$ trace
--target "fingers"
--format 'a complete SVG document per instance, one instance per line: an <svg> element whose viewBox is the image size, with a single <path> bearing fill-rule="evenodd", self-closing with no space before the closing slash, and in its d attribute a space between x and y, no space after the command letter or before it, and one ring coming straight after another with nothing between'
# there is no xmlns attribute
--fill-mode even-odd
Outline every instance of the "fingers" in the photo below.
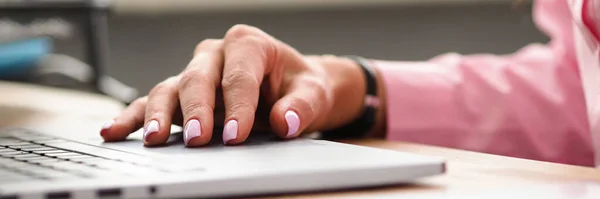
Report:
<svg viewBox="0 0 600 199"><path fill-rule="evenodd" d="M178 89L179 93L180 104L185 122L184 127L184 140L187 146L191 147L205 145L211 140L214 123L214 114L216 86L220 85L221 72L223 63L222 46L222 40L205 40L199 44L195 51L195 56L182 74Z"/></svg>
<svg viewBox="0 0 600 199"><path fill-rule="evenodd" d="M129 128L144 126L144 143L149 146L163 144L168 139L173 118L176 111L181 111L186 146L199 146L208 143L212 136L214 124L214 113L216 94L221 90L225 111L223 137L223 142L227 144L238 144L245 141L253 127L261 89L266 90L262 92L271 104L281 96L282 82L288 82L291 77L283 73L284 69L295 76L303 71L303 67L294 67L286 68L285 65L300 66L303 59L299 53L256 28L239 25L230 29L223 40L207 40L198 45L194 52L195 56L186 69L179 76L168 79L155 87L150 93L144 105L130 106L122 117L127 116ZM323 87L318 81L309 81L309 84L298 83L288 87L290 92L282 99L278 101L271 113L271 122L275 121L278 134L283 137L293 137L308 127L323 106L323 98L327 98ZM124 139L128 133L124 130L116 133L114 139ZM269 77L267 85L261 87L264 77ZM107 133L106 139L112 139L112 129ZM117 125L119 121L107 125ZM318 102L310 101L314 99Z"/></svg>
<svg viewBox="0 0 600 199"><path fill-rule="evenodd" d="M258 29L242 25L238 25L230 29L225 36L224 45L224 54L225 56L223 74L221 85L222 85L225 108L225 124L223 132L223 142L227 144L237 144L243 142L248 136L254 123L255 114L259 98L259 88L265 75L269 72L273 59L276 59L276 54L273 42L262 36Z"/></svg>
<svg viewBox="0 0 600 199"><path fill-rule="evenodd" d="M172 123L172 119L179 105L177 85L178 85L179 77L171 77L160 83L152 89L148 97L148 100L145 111L144 132L144 144L147 146L153 146L163 144L167 141L170 134L170 128Z"/></svg>
<svg viewBox="0 0 600 199"><path fill-rule="evenodd" d="M117 117L115 119L108 122L104 125L100 133L105 141L119 141L123 140L130 134L136 131L142 127L144 122L144 116L148 97L144 97L138 99L133 102Z"/></svg>
<svg viewBox="0 0 600 199"><path fill-rule="evenodd" d="M275 103L271 111L270 118L270 123L274 132L279 136L283 138L292 138L296 137L306 130L315 130L319 124L314 122L318 117L324 115L332 107L331 98L328 94L328 89L324 83L314 78L309 78L307 75L306 78L300 77L291 84L286 92L287 94Z"/></svg>

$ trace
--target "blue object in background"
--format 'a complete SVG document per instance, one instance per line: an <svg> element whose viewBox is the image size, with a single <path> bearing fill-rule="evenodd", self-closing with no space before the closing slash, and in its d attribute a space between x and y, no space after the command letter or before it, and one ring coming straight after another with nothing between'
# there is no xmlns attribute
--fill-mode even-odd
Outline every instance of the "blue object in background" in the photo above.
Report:
<svg viewBox="0 0 600 199"><path fill-rule="evenodd" d="M29 71L36 66L37 61L38 61L50 52L51 48L51 40L48 38L36 38L6 43L0 43L0 78L12 78L26 74Z"/></svg>

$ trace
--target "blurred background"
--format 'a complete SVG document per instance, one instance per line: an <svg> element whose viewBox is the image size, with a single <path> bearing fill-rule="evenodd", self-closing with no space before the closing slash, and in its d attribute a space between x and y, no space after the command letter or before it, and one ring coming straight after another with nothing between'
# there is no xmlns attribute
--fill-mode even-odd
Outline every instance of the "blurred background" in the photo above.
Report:
<svg viewBox="0 0 600 199"><path fill-rule="evenodd" d="M231 26L241 23L256 26L307 54L353 54L372 58L396 60L423 60L445 52L474 53L510 53L531 42L547 42L547 38L537 30L532 21L531 10L531 1L515 0L114 0L95 2L101 7L105 5L108 9L106 40L108 51L102 73L136 89L143 96L157 83L169 76L174 75L183 69L191 58L195 45L206 38L220 38ZM86 56L84 32L73 31L81 36L61 38L52 44L50 52L58 52L83 60ZM19 13L17 18L23 19L38 12ZM76 16L71 16L71 20L81 20ZM0 14L0 19L6 18L5 14ZM21 21L31 22L30 18Z"/></svg>

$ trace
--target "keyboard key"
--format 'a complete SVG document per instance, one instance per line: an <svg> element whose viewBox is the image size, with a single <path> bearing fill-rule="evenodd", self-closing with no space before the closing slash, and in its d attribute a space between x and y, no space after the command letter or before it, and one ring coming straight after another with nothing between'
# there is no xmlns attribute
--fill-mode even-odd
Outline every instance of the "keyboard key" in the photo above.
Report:
<svg viewBox="0 0 600 199"><path fill-rule="evenodd" d="M15 151L14 149L6 148L0 148L0 153L6 152L10 152Z"/></svg>
<svg viewBox="0 0 600 199"><path fill-rule="evenodd" d="M66 151L57 149L52 149L52 150L36 151L34 151L35 153L44 155L50 153L48 154L63 153Z"/></svg>
<svg viewBox="0 0 600 199"><path fill-rule="evenodd" d="M44 156L41 156L39 157L27 159L24 159L26 162L40 164L44 163L48 163L55 162L63 161L65 160L55 159L57 158L52 158Z"/></svg>
<svg viewBox="0 0 600 199"><path fill-rule="evenodd" d="M36 154L32 154L28 153L26 154L22 154L16 155L11 158L13 158L17 160L24 160L32 158L36 158L40 157L40 156Z"/></svg>
<svg viewBox="0 0 600 199"><path fill-rule="evenodd" d="M20 154L14 155L13 158L28 157L38 157L42 155L40 155L31 153L22 151L17 151L22 153Z"/></svg>
<svg viewBox="0 0 600 199"><path fill-rule="evenodd" d="M42 152L47 151L56 151L54 150L59 151L55 148L42 146L37 145L39 146L36 148L27 148L26 151Z"/></svg>
<svg viewBox="0 0 600 199"><path fill-rule="evenodd" d="M58 151L60 152L45 152L40 154L43 154L44 156L53 157L59 157L59 156L64 154L68 154L71 152L62 151Z"/></svg>
<svg viewBox="0 0 600 199"><path fill-rule="evenodd" d="M19 146L18 149L25 151L29 151L39 149L47 149L48 147L41 146L37 145L26 145L22 146ZM9 148L14 148L12 147L11 147Z"/></svg>
<svg viewBox="0 0 600 199"><path fill-rule="evenodd" d="M84 155L75 155L71 156L66 156L66 158L69 158L71 160L78 160L82 161L89 160L97 159L101 159L103 158L94 157L96 156Z"/></svg>
<svg viewBox="0 0 600 199"><path fill-rule="evenodd" d="M97 150L93 147L61 139L26 131L12 131L11 136L5 136L0 138L0 171L4 168L12 175L3 175L8 172L0 172L1 179L8 178L18 180L24 180L33 178L38 179L61 179L69 177L119 176L142 175L153 174L161 170L153 165L140 165L129 162L98 157L100 155L110 156L110 150L101 154L96 154ZM133 160L146 159L131 154ZM65 150L61 148L72 149L77 151ZM83 151L84 153L79 153L78 151ZM86 153L92 153L92 155Z"/></svg>
<svg viewBox="0 0 600 199"><path fill-rule="evenodd" d="M21 161L29 162L31 163L39 160L43 160L47 158L50 159L59 161L56 159L43 156L27 156L25 157L16 157L13 159Z"/></svg>
<svg viewBox="0 0 600 199"><path fill-rule="evenodd" d="M34 144L27 142L25 143L27 144L13 145L8 146L8 148L16 149L20 149L33 148L40 147L40 145Z"/></svg>
<svg viewBox="0 0 600 199"><path fill-rule="evenodd" d="M6 152L0 153L0 156L3 157L13 157L17 155L25 154L29 154L28 152L20 151L12 151L10 152Z"/></svg>
<svg viewBox="0 0 600 199"><path fill-rule="evenodd" d="M6 164L14 162L19 162L13 159L4 157L0 157L0 168L3 164L7 163Z"/></svg>
<svg viewBox="0 0 600 199"><path fill-rule="evenodd" d="M75 154L77 155L66 155L58 156L57 158L70 161L84 160L87 159L92 158L94 158L87 155L81 155Z"/></svg>
<svg viewBox="0 0 600 199"><path fill-rule="evenodd" d="M51 155L55 155L57 157L62 157L77 156L82 156L82 154L78 153L71 152L65 151L66 152L58 153L46 153L44 154Z"/></svg>

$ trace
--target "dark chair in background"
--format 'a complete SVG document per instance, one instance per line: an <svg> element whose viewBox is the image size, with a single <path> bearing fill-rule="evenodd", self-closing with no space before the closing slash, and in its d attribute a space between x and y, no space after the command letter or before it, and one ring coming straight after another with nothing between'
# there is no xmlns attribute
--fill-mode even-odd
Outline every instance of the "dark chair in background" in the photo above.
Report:
<svg viewBox="0 0 600 199"><path fill-rule="evenodd" d="M10 80L29 82L51 86L63 87L105 94L113 97L125 103L129 103L137 97L137 91L106 75L105 71L109 61L108 31L107 20L111 5L109 0L0 0L0 41L0 46L16 45L15 43L32 41L42 38L65 48L67 52L59 52L61 49L53 49L48 53L54 56L46 56L35 63L34 70L28 71L26 75L14 77ZM39 48L42 46L30 46L26 47L21 43L20 50L35 48Z"/></svg>

